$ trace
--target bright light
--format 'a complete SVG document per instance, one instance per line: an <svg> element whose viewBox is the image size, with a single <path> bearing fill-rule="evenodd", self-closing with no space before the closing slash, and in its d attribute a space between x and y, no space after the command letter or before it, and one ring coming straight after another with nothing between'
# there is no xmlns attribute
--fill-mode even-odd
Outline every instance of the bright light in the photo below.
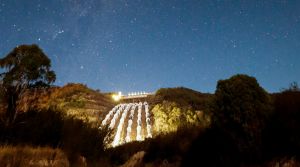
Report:
<svg viewBox="0 0 300 167"><path fill-rule="evenodd" d="M121 92L118 92L118 94L113 94L112 97L114 101L118 101L121 100L122 94Z"/></svg>

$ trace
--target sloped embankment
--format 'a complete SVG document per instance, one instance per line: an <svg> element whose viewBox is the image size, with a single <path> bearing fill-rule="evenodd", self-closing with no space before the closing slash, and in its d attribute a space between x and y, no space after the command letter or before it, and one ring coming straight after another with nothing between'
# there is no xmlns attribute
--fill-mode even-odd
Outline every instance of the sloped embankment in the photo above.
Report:
<svg viewBox="0 0 300 167"><path fill-rule="evenodd" d="M175 88L162 88L157 91L151 100L153 108L150 110L153 114L153 121L154 119L153 128L153 133L155 134L175 132L182 127L197 126L202 127L200 128L208 127L210 123L210 116L207 111L205 111L208 107L208 103L210 99L213 95L207 93L203 93L190 89L182 87Z"/></svg>
<svg viewBox="0 0 300 167"><path fill-rule="evenodd" d="M19 106L18 111L38 110L42 110L46 109L53 108L63 111L68 115L87 121L91 123L98 123L100 117L101 117L110 109L115 105L108 94L104 94L99 91L92 90L84 85L80 84L75 84L71 83L73 84L68 84L62 87L54 87L47 89L36 89L26 92L23 97L19 102Z"/></svg>

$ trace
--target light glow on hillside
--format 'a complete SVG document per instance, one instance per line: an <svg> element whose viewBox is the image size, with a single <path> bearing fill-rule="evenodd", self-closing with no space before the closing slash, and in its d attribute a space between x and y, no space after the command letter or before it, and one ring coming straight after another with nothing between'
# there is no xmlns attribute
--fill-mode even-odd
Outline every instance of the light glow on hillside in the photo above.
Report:
<svg viewBox="0 0 300 167"><path fill-rule="evenodd" d="M118 94L113 94L112 96L113 100L117 102L118 101L120 101L122 96L122 92L118 92Z"/></svg>

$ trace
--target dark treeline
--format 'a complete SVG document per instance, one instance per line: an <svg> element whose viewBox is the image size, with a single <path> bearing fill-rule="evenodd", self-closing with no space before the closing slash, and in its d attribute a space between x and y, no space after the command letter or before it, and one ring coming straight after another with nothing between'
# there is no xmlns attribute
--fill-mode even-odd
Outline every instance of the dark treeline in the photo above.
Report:
<svg viewBox="0 0 300 167"><path fill-rule="evenodd" d="M209 109L213 114L213 122L210 128L198 137L193 143L188 153L186 154L182 166L189 166L195 163L199 163L205 166L266 166L273 160L278 161L282 158L292 158L299 161L300 145L300 93L299 88L291 87L279 93L271 94L266 93L258 84L255 78L244 75L236 75L227 80L219 80L216 92L212 101ZM299 163L291 166L299 165Z"/></svg>

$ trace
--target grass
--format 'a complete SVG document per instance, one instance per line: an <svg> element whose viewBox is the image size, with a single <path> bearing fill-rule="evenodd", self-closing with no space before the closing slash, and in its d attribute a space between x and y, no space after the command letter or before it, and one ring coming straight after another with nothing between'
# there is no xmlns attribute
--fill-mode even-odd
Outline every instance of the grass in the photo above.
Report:
<svg viewBox="0 0 300 167"><path fill-rule="evenodd" d="M44 166L59 167L67 167L69 166L69 162L66 156L60 149L56 149L48 147L40 147L20 146L0 146L0 162L1 162L0 166L3 167L40 167Z"/></svg>

